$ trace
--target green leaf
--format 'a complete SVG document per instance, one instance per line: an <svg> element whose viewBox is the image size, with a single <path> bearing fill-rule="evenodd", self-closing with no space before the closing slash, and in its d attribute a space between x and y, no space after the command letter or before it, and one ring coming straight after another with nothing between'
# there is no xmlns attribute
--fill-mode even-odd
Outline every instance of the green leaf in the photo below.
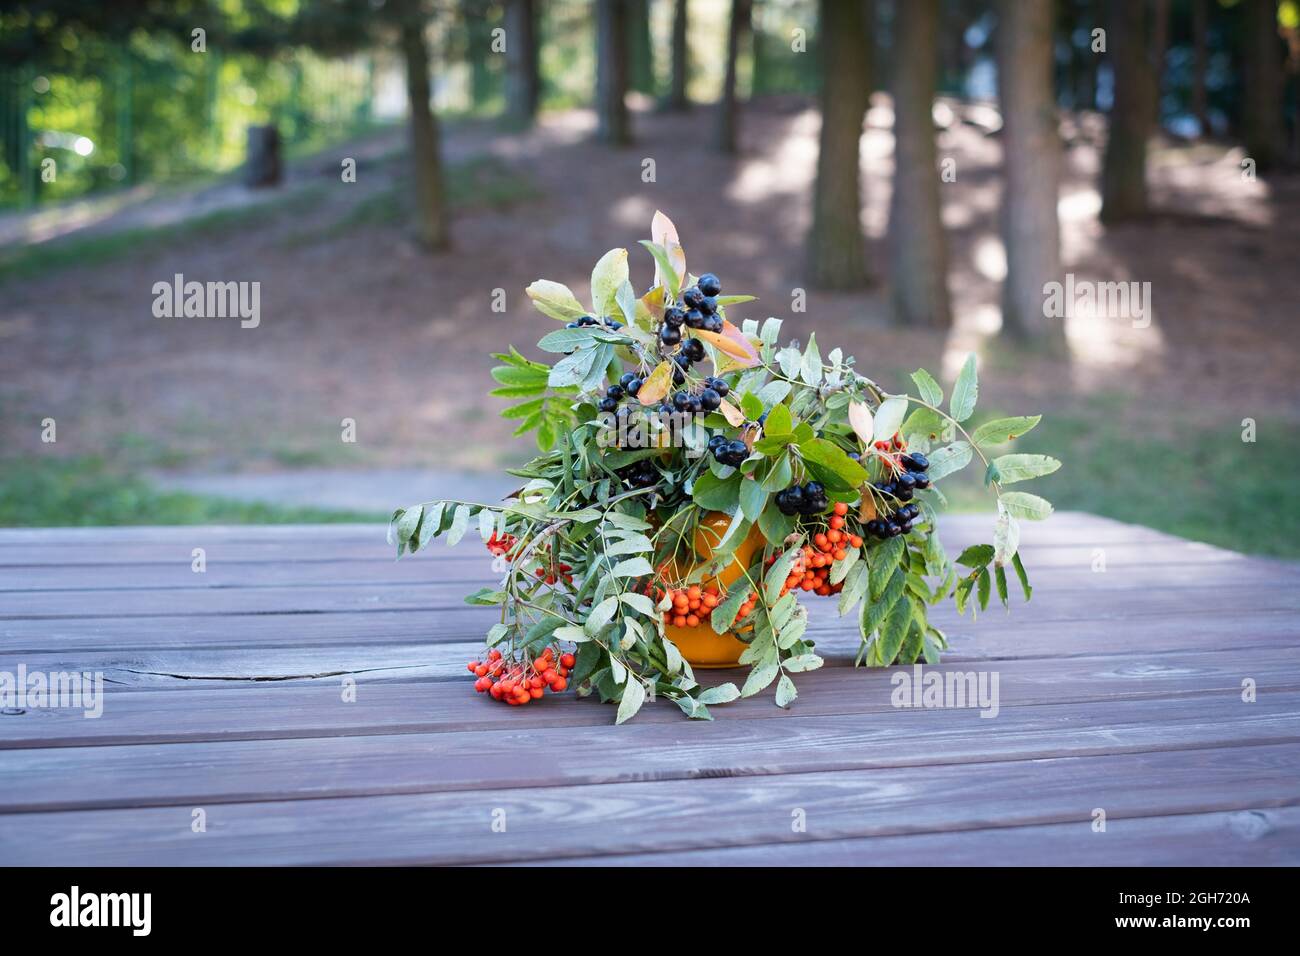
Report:
<svg viewBox="0 0 1300 956"><path fill-rule="evenodd" d="M555 388L577 385L591 374L603 349L592 348L578 351L562 359L551 369L548 379L548 384Z"/></svg>
<svg viewBox="0 0 1300 956"><path fill-rule="evenodd" d="M1061 467L1061 462L1049 456L1038 454L1007 454L994 459L991 465L997 469L1002 483L1009 484L1042 476L1053 473Z"/></svg>
<svg viewBox="0 0 1300 956"><path fill-rule="evenodd" d="M703 690L698 697L699 702L706 705L723 704L736 700L740 697L740 691L734 683L728 682Z"/></svg>
<svg viewBox="0 0 1300 956"><path fill-rule="evenodd" d="M726 633L734 623L740 607L746 599L748 590L746 583L742 580L734 583L725 600L718 604L713 610L710 617L710 624L715 633L720 634Z"/></svg>
<svg viewBox="0 0 1300 956"><path fill-rule="evenodd" d="M793 682L788 675L782 673L779 679L775 697L775 701L778 707L787 708L797 697L797 691Z"/></svg>
<svg viewBox="0 0 1300 956"><path fill-rule="evenodd" d="M616 248L608 251L596 264L592 271L591 282L592 302L594 313L597 317L610 316L617 308L617 292L622 283L629 280L628 252L623 248Z"/></svg>
<svg viewBox="0 0 1300 956"><path fill-rule="evenodd" d="M784 436L792 433L794 425L789 407L783 404L778 404L773 406L769 412L763 428L763 435L768 436Z"/></svg>
<svg viewBox="0 0 1300 956"><path fill-rule="evenodd" d="M973 441L978 444L990 443L995 444L1000 444L1022 436L1036 426L1041 420L1041 415L1031 416L1011 417L992 420L978 427L971 436Z"/></svg>
<svg viewBox="0 0 1300 956"><path fill-rule="evenodd" d="M871 591L873 595L879 595L894 575L895 570L899 567L906 552L906 543L904 537L890 538L870 552L869 558L871 582L872 586Z"/></svg>
<svg viewBox="0 0 1300 956"><path fill-rule="evenodd" d="M616 578L633 578L653 575L653 568L646 558L640 556L617 562L612 571L612 576Z"/></svg>
<svg viewBox="0 0 1300 956"><path fill-rule="evenodd" d="M932 481L936 481L965 467L971 460L973 452L971 447L966 441L957 441L950 445L937 449L929 455L930 464L928 475Z"/></svg>
<svg viewBox="0 0 1300 956"><path fill-rule="evenodd" d="M1012 563L1023 590L1024 596L1026 601L1030 600L1032 595L1033 590L1029 583L1026 571L1022 562L1020 555L1018 553L1013 556Z"/></svg>
<svg viewBox="0 0 1300 956"><path fill-rule="evenodd" d="M710 471L704 471L695 480L692 492L692 498L695 503L706 510L733 512L739 501L740 484L742 477L738 471L725 479L719 478Z"/></svg>
<svg viewBox="0 0 1300 956"><path fill-rule="evenodd" d="M764 491L776 492L782 490L790 485L793 479L793 473L788 454L784 454L773 461L761 483Z"/></svg>
<svg viewBox="0 0 1300 956"><path fill-rule="evenodd" d="M756 300L757 296L745 294L739 294L735 295L725 295L716 297L718 305L725 307L731 305L741 304Z"/></svg>
<svg viewBox="0 0 1300 956"><path fill-rule="evenodd" d="M618 595L606 598L593 608L584 623L584 628L588 634L594 637L610 622L617 610L619 599Z"/></svg>
<svg viewBox="0 0 1300 956"><path fill-rule="evenodd" d="M769 494L756 480L743 479L740 483L739 498L740 506L744 515L752 522L759 519L768 500Z"/></svg>
<svg viewBox="0 0 1300 956"><path fill-rule="evenodd" d="M585 631L581 628L569 625L565 625L556 628L552 635L555 640L567 641L573 643L583 643L589 641L589 637Z"/></svg>
<svg viewBox="0 0 1300 956"><path fill-rule="evenodd" d="M858 488L868 480L868 474L859 463L850 458L840 447L825 438L816 438L810 441L800 441L799 450L806 462L822 466L840 479L841 483L851 489Z"/></svg>
<svg viewBox="0 0 1300 956"><path fill-rule="evenodd" d="M874 440L881 441L891 439L899 430L908 411L909 403L905 397L894 396L885 400L876 411L874 418Z"/></svg>
<svg viewBox="0 0 1300 956"><path fill-rule="evenodd" d="M658 267L661 283L675 296L680 287L681 278L677 274L666 251L663 246L649 240L640 240L640 244L647 249L655 260Z"/></svg>
<svg viewBox="0 0 1300 956"><path fill-rule="evenodd" d="M1038 496L1023 492L1006 492L999 498L1002 504L1011 515L1031 520L1042 520L1048 517L1053 511L1052 505L1046 500Z"/></svg>
<svg viewBox="0 0 1300 956"><path fill-rule="evenodd" d="M896 571L885 585L878 596L864 605L859 620L861 636L865 640L880 627L888 613L905 593L907 577L900 571Z"/></svg>
<svg viewBox="0 0 1300 956"><path fill-rule="evenodd" d="M847 615L867 593L870 580L868 568L866 562L859 562L849 572L845 579L843 591L841 591L837 609L840 616Z"/></svg>
<svg viewBox="0 0 1300 956"><path fill-rule="evenodd" d="M448 546L454 546L462 539L467 529L471 510L469 506L461 504L456 510L447 537Z"/></svg>
<svg viewBox="0 0 1300 956"><path fill-rule="evenodd" d="M749 697L760 692L768 686L776 676L779 671L779 663L774 649L771 656L753 667L750 672L741 691L741 697Z"/></svg>
<svg viewBox="0 0 1300 956"><path fill-rule="evenodd" d="M963 422L974 412L978 396L978 381L976 357L971 353L964 364L954 386L950 402L950 413L956 421Z"/></svg>
<svg viewBox="0 0 1300 956"><path fill-rule="evenodd" d="M773 545L780 545L793 531L797 522L797 516L788 516L781 513L774 501L769 501L758 521L759 528L766 540Z"/></svg>
<svg viewBox="0 0 1300 956"><path fill-rule="evenodd" d="M417 505L404 511L396 523L396 531L399 541L408 541L416 532L419 526L423 511L423 506Z"/></svg>
<svg viewBox="0 0 1300 956"><path fill-rule="evenodd" d="M987 610L988 605L991 594L991 576L987 568L980 572L977 581L977 592L981 610Z"/></svg>
<svg viewBox="0 0 1300 956"><path fill-rule="evenodd" d="M973 569L986 566L995 557L995 549L993 545L987 544L977 544L967 547L956 559L956 563Z"/></svg>
<svg viewBox="0 0 1300 956"><path fill-rule="evenodd" d="M620 595L620 600L626 605L652 619L656 617L657 612L653 601L645 595L630 592L626 592Z"/></svg>
<svg viewBox="0 0 1300 956"><path fill-rule="evenodd" d="M823 370L819 349L816 344L815 334L810 334L808 345L804 350L800 364L800 376L807 384L815 386L821 383Z"/></svg>
<svg viewBox="0 0 1300 956"><path fill-rule="evenodd" d="M995 580L998 596L1005 607L1009 607L1008 592L1008 586L1005 568L999 565L995 569Z"/></svg>
<svg viewBox="0 0 1300 956"><path fill-rule="evenodd" d="M913 610L909 599L899 599L891 607L881 626L877 654L881 663L886 666L893 663L913 622Z"/></svg>
<svg viewBox="0 0 1300 956"><path fill-rule="evenodd" d="M445 506L442 501L425 508L418 532L418 547L421 551L426 548L435 536L439 533Z"/></svg>
<svg viewBox="0 0 1300 956"><path fill-rule="evenodd" d="M809 653L789 658L784 663L784 670L794 673L805 672L820 668L824 664L824 660L816 654Z"/></svg>
<svg viewBox="0 0 1300 956"><path fill-rule="evenodd" d="M930 373L923 368L919 368L910 375L916 385L922 399L931 406L940 407L943 399L942 389Z"/></svg>
<svg viewBox="0 0 1300 956"><path fill-rule="evenodd" d="M616 724L621 724L632 718L639 710L645 701L645 690L639 678L631 676L624 685L623 691L617 711Z"/></svg>
<svg viewBox="0 0 1300 956"><path fill-rule="evenodd" d="M566 285L548 280L537 280L527 287L526 292L536 308L544 314L560 321L572 321L588 314Z"/></svg>
<svg viewBox="0 0 1300 956"><path fill-rule="evenodd" d="M780 596L780 592L794 564L801 552L802 544L802 539L783 552L766 572L763 581L763 590L765 601L769 606L776 604Z"/></svg>
<svg viewBox="0 0 1300 956"><path fill-rule="evenodd" d="M748 419L755 422L763 413L765 407L763 403L757 396L747 391L740 399L740 407Z"/></svg>
<svg viewBox="0 0 1300 956"><path fill-rule="evenodd" d="M538 348L551 353L567 353L585 346L591 346L595 340L592 326L574 329L557 329L543 336L538 342Z"/></svg>

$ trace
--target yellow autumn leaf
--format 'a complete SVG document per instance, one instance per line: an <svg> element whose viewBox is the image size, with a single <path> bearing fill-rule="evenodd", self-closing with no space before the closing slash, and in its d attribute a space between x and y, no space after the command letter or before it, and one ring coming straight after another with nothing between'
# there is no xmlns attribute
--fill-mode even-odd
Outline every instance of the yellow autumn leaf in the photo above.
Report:
<svg viewBox="0 0 1300 956"><path fill-rule="evenodd" d="M673 366L671 362L665 361L659 364L645 380L638 391L636 396L643 406L649 406L661 402L671 388L673 377Z"/></svg>
<svg viewBox="0 0 1300 956"><path fill-rule="evenodd" d="M736 360L732 365L744 368L752 367L758 363L758 353L754 346L737 327L724 320L722 333L715 333L700 329L693 330L692 334L708 342L727 355Z"/></svg>
<svg viewBox="0 0 1300 956"><path fill-rule="evenodd" d="M723 398L720 403L719 409L729 424L734 427L738 427L746 422L746 417L743 411Z"/></svg>

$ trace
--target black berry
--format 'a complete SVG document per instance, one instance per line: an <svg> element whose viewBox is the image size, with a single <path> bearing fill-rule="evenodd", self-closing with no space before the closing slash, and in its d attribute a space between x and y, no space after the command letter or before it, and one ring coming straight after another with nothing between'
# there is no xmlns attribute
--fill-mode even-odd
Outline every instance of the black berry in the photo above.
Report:
<svg viewBox="0 0 1300 956"><path fill-rule="evenodd" d="M697 287L705 296L714 297L720 294L722 288L719 278L714 273L705 273L697 280Z"/></svg>

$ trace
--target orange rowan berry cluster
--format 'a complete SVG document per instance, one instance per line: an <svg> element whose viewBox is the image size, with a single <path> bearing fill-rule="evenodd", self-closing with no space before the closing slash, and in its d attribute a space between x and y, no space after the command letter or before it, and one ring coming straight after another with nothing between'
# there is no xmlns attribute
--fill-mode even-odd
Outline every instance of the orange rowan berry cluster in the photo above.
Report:
<svg viewBox="0 0 1300 956"><path fill-rule="evenodd" d="M495 530L486 543L487 549L495 556L500 556L505 555L515 547L517 540L513 535L503 533L499 535Z"/></svg>
<svg viewBox="0 0 1300 956"><path fill-rule="evenodd" d="M694 585L684 588L670 589L666 592L672 602L672 608L664 612L664 623L680 627L695 627L710 616L722 599L718 587L712 583L706 586ZM664 592L657 589L657 600L662 600Z"/></svg>
<svg viewBox="0 0 1300 956"><path fill-rule="evenodd" d="M481 693L487 693L494 699L516 707L542 697L546 688L556 693L564 691L568 685L567 678L576 661L572 653L560 653L553 647L547 647L531 662L507 660L499 649L490 650L486 661L473 660L468 663L468 670L476 675L475 690Z"/></svg>

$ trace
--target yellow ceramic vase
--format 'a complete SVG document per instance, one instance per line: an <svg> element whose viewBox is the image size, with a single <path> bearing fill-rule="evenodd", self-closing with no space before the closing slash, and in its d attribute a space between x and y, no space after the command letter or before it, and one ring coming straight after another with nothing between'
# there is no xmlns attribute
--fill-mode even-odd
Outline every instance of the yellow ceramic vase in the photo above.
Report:
<svg viewBox="0 0 1300 956"><path fill-rule="evenodd" d="M706 615L698 626L693 627L666 625L667 636L675 643L682 655L693 667L706 668L735 667L747 645L735 637L733 632L715 633ZM716 584L721 592L737 580L752 563L756 552L762 548L764 539L758 527L754 526L735 550L733 560L714 577L701 581L700 585ZM714 546L723 538L732 518L721 512L709 512L700 521L693 542L693 549L701 562L711 560ZM689 573L690 567L682 568L673 560L667 569L673 578L679 580Z"/></svg>

